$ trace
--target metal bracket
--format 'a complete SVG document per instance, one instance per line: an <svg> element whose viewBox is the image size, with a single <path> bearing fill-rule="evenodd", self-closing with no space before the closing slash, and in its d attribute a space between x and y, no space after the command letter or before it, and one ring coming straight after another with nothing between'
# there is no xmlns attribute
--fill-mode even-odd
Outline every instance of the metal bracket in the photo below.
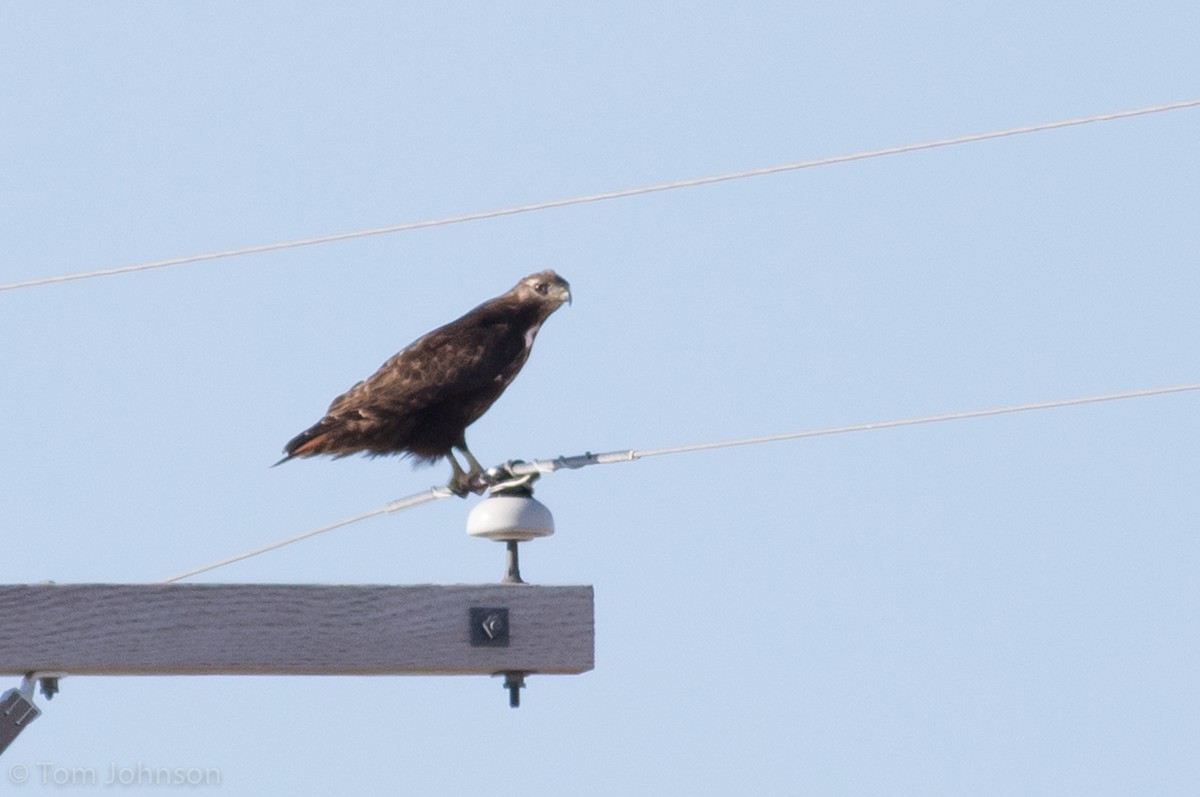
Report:
<svg viewBox="0 0 1200 797"><path fill-rule="evenodd" d="M8 690L0 698L0 753L4 752L24 729L42 713L32 701L35 680L29 675L25 676L20 687Z"/></svg>
<svg viewBox="0 0 1200 797"><path fill-rule="evenodd" d="M530 497L533 492L532 486L535 481L540 478L541 473L535 472L519 475L513 473L514 466L527 464L520 460L513 460L503 465L488 468L483 477L483 481L487 484L490 495L512 495Z"/></svg>
<svg viewBox="0 0 1200 797"><path fill-rule="evenodd" d="M509 610L505 607L470 607L469 612L471 645L475 647L507 647L509 643ZM517 708L520 704L520 690L525 687L525 677L528 673L524 671L507 671L494 674L504 676L504 688L508 690L510 707Z"/></svg>
<svg viewBox="0 0 1200 797"><path fill-rule="evenodd" d="M471 607L469 611L470 633L470 642L473 647L509 647L509 608Z"/></svg>

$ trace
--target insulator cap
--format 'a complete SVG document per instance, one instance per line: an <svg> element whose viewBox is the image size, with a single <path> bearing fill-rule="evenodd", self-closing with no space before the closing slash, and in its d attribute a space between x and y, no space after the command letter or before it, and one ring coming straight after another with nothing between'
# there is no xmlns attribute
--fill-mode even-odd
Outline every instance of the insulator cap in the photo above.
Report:
<svg viewBox="0 0 1200 797"><path fill-rule="evenodd" d="M552 515L547 507L532 497L518 496L493 495L479 502L470 512L467 521L467 534L499 541L526 541L536 538L554 534L554 524Z"/></svg>

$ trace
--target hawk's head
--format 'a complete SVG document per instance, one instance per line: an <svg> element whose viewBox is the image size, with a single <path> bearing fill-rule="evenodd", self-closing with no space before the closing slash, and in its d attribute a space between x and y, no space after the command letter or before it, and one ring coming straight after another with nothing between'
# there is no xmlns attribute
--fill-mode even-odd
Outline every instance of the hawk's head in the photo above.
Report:
<svg viewBox="0 0 1200 797"><path fill-rule="evenodd" d="M509 293L524 303L532 303L542 306L544 315L548 315L564 303L571 303L570 284L553 270L546 270L525 276Z"/></svg>

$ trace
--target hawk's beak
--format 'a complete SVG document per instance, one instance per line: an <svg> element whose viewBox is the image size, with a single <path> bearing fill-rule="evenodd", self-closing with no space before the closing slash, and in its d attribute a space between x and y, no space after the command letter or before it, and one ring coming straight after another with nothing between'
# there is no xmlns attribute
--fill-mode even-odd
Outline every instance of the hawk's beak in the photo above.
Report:
<svg viewBox="0 0 1200 797"><path fill-rule="evenodd" d="M569 287L564 285L564 286L559 287L557 292L560 303L564 302L570 305L572 302L572 296Z"/></svg>

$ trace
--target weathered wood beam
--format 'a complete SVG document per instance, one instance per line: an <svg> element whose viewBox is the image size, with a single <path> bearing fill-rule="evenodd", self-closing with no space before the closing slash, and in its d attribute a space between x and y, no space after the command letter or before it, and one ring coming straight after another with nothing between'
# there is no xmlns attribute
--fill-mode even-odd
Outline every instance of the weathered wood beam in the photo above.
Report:
<svg viewBox="0 0 1200 797"><path fill-rule="evenodd" d="M0 586L0 673L15 674L37 671L106 675L299 674L491 674L500 672L579 673L592 669L594 660L593 591L590 586L472 585L436 586L219 584L40 584ZM499 623L495 613L477 614L472 627L472 609L507 609L507 627ZM479 627L490 616L489 629Z"/></svg>

